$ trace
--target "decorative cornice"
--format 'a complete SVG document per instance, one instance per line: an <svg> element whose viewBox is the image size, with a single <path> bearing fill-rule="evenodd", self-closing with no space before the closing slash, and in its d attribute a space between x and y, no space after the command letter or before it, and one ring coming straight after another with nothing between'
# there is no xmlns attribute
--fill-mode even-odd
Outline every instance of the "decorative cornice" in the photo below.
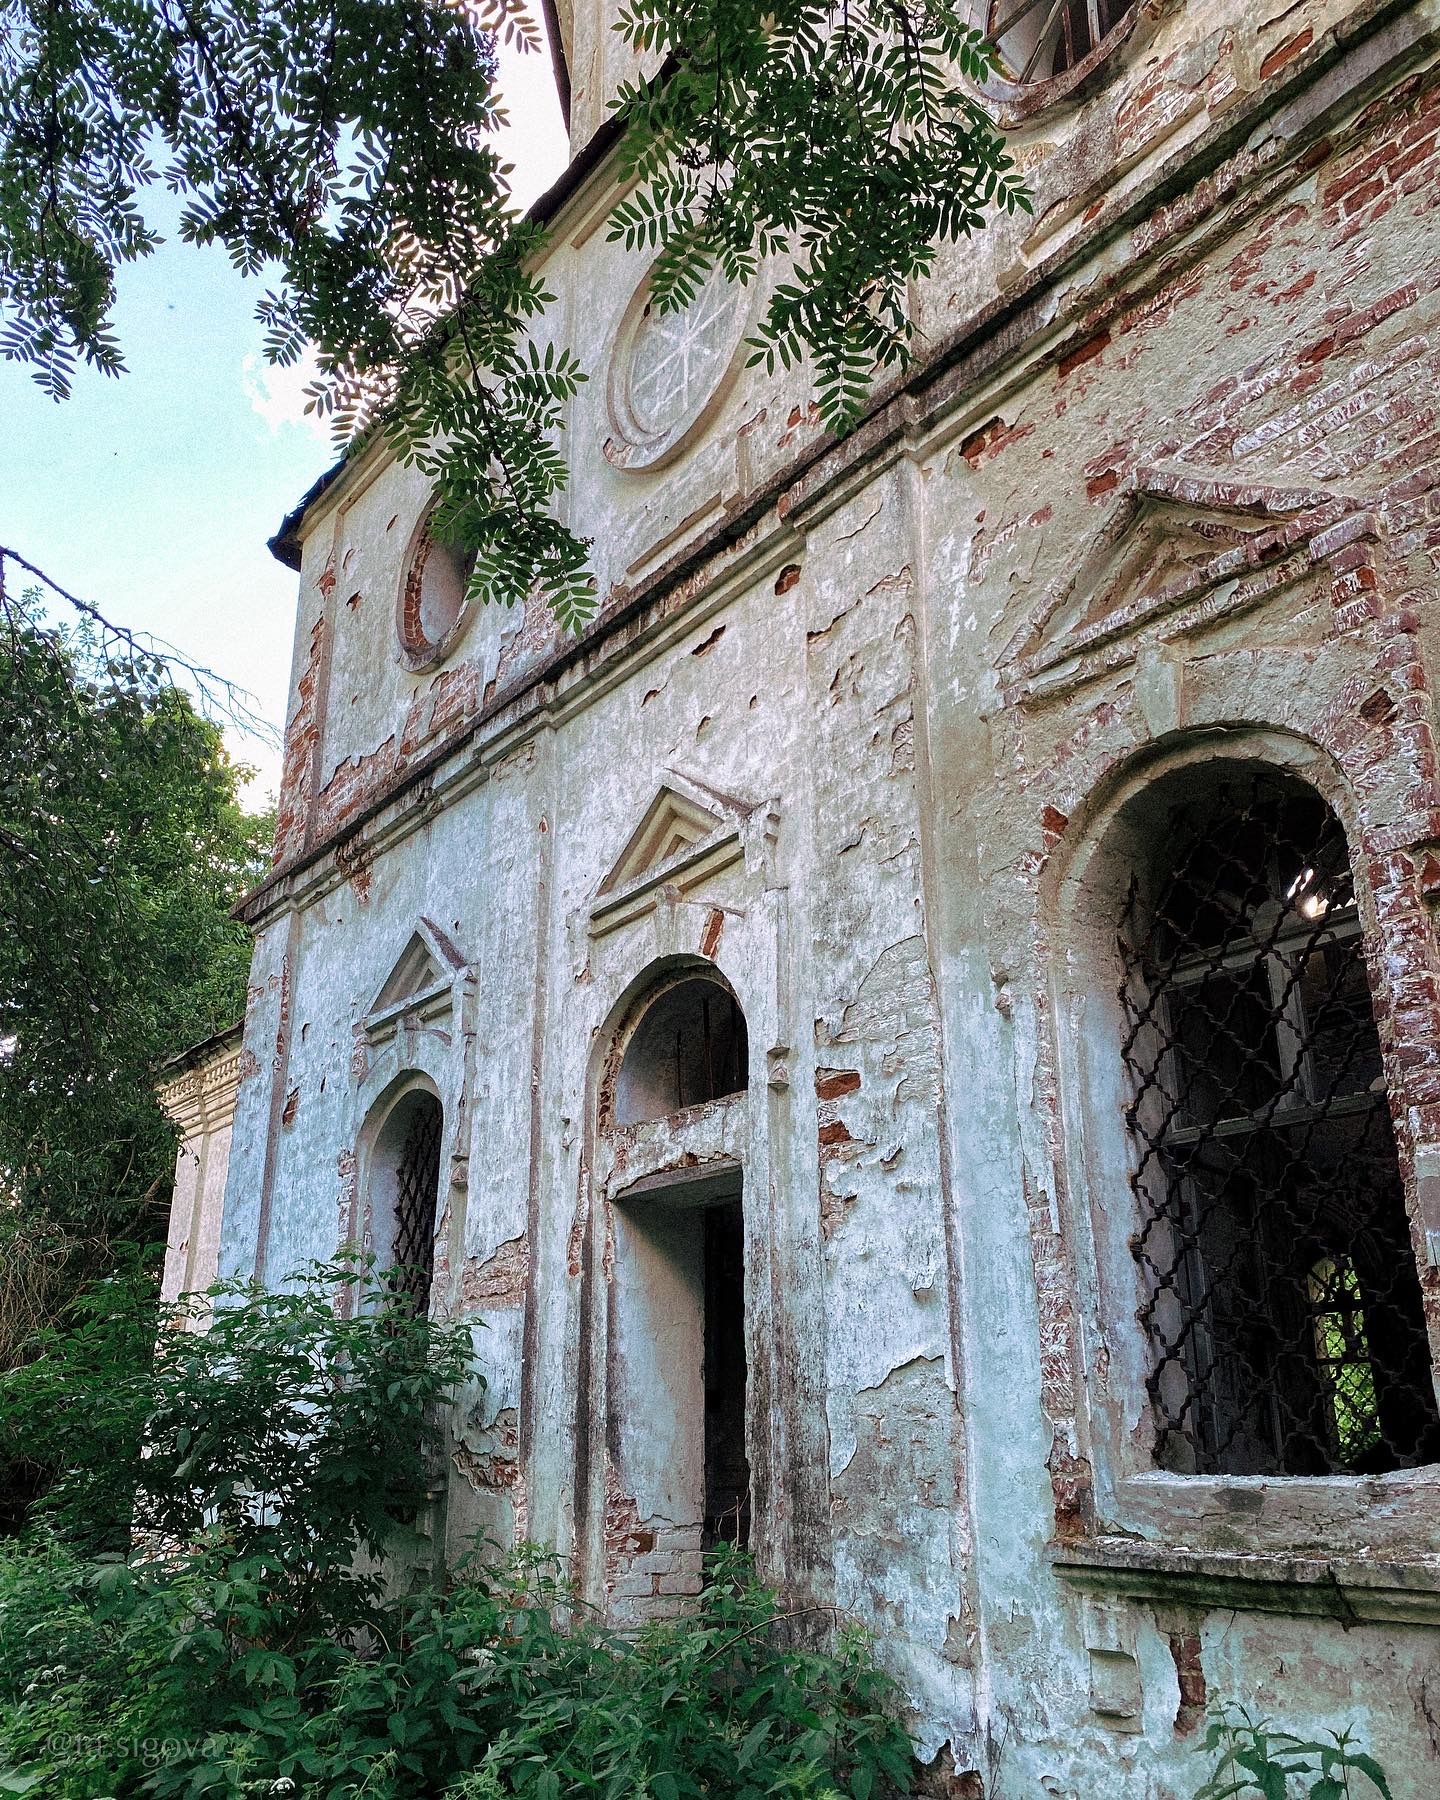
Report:
<svg viewBox="0 0 1440 1800"><path fill-rule="evenodd" d="M183 1074L158 1084L156 1091L160 1104L185 1137L210 1134L229 1125L233 1119L240 1078L242 1055L237 1029L225 1035L210 1058L189 1067Z"/></svg>
<svg viewBox="0 0 1440 1800"><path fill-rule="evenodd" d="M705 533L609 602L583 634L528 670L450 738L434 746L343 824L271 872L234 910L252 928L294 903L288 891L296 876L320 863L416 788L437 782L439 769L472 742L497 731L509 738L544 724L566 679L595 682L611 661L638 653L680 613L703 616L734 572L732 551L764 563L771 539L816 520L889 459L928 452L967 428L996 398L1100 333L1136 298L1193 265L1284 190L1304 153L1323 139L1338 154L1378 88L1434 56L1440 33L1417 0L1369 0L1170 156L1156 156L1142 180L1101 194L1084 238L1062 243L899 376L879 385L860 424L839 444L825 436L799 449L793 461L715 520ZM1130 252L1095 288L1064 286L1129 233ZM294 544L306 512L343 470L339 464L285 522L286 542ZM596 140L582 154L585 177L596 174L616 145ZM579 188L566 179L565 201Z"/></svg>
<svg viewBox="0 0 1440 1800"><path fill-rule="evenodd" d="M1080 1591L1162 1604L1328 1618L1349 1629L1362 1624L1440 1625L1440 1557L1391 1562L1364 1558L1192 1551L1158 1546L1133 1539L1104 1537L1052 1548L1051 1563L1060 1579Z"/></svg>

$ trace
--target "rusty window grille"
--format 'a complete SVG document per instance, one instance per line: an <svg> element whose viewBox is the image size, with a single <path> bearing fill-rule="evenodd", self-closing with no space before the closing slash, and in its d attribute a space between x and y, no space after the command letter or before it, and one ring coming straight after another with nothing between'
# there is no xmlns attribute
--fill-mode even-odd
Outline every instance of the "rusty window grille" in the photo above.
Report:
<svg viewBox="0 0 1440 1800"><path fill-rule="evenodd" d="M1019 84L1044 81L1066 73L1094 50L1131 9L1130 0L991 0L986 34L998 50L1005 75Z"/></svg>
<svg viewBox="0 0 1440 1800"><path fill-rule="evenodd" d="M428 1311L433 1268L435 1226L441 1161L443 1117L439 1103L430 1094L420 1094L414 1099L396 1171L392 1264L399 1273L399 1291L417 1315Z"/></svg>
<svg viewBox="0 0 1440 1800"><path fill-rule="evenodd" d="M1307 784L1269 770L1187 778L1188 788L1154 845L1166 864L1132 878L1120 931L1125 1038L1139 1223L1131 1244L1142 1274L1141 1322L1149 1339L1157 1463L1173 1472L1278 1476L1384 1472L1440 1459L1440 1429L1417 1269L1410 1238L1345 838L1336 816Z"/></svg>

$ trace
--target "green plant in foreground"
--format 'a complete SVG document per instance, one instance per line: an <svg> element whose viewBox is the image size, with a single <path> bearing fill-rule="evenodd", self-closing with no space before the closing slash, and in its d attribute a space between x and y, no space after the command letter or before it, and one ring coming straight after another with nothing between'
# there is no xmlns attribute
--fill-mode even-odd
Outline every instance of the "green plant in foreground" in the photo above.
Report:
<svg viewBox="0 0 1440 1800"><path fill-rule="evenodd" d="M223 1545L236 1556L272 1558L312 1592L334 1584L358 1555L381 1556L422 1501L428 1484L426 1459L438 1438L435 1406L463 1380L472 1356L469 1330L410 1317L393 1299L395 1276L379 1277L362 1261L343 1259L306 1268L274 1292L238 1281L157 1309L152 1281L143 1274L106 1281L80 1295L59 1324L34 1336L24 1365L0 1376L0 1447L21 1446L57 1473L41 1511L62 1539L84 1553L124 1552L134 1532L150 1543Z"/></svg>
<svg viewBox="0 0 1440 1800"><path fill-rule="evenodd" d="M185 1800L293 1792L385 1800L603 1797L607 1800L763 1800L772 1796L867 1800L910 1793L911 1745L894 1717L898 1695L858 1632L842 1627L824 1649L734 1551L719 1552L692 1614L632 1631L615 1630L584 1605L542 1553L471 1560L448 1586L420 1590L383 1572L416 1536L440 1405L472 1372L470 1330L413 1318L364 1267L344 1263L305 1270L277 1293L236 1285L218 1290L208 1331L177 1330L198 1307L163 1308L159 1346L150 1355L141 1297L119 1282L97 1292L67 1328L45 1334L31 1363L0 1382L0 1413L43 1434L61 1474L29 1539L0 1548L0 1790L52 1800L185 1796ZM336 1308L359 1285L363 1303Z"/></svg>
<svg viewBox="0 0 1440 1800"><path fill-rule="evenodd" d="M1305 1800L1370 1800L1376 1795L1393 1800L1385 1773L1375 1758L1357 1747L1357 1740L1348 1729L1329 1734L1329 1742L1303 1739L1254 1718L1243 1708L1222 1707L1213 1712L1201 1753L1216 1759L1213 1772L1194 1800L1227 1800L1256 1794L1264 1800L1288 1800L1288 1796L1303 1796ZM1357 1786L1351 1776L1363 1777Z"/></svg>

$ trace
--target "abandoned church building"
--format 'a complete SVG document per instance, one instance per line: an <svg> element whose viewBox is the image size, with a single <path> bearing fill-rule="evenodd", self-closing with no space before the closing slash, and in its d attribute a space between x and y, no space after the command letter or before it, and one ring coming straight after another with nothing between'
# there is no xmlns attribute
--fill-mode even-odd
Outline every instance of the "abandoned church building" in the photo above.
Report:
<svg viewBox="0 0 1440 1800"><path fill-rule="evenodd" d="M568 520L592 545L601 610L579 638L559 631L540 596L511 613L466 604L464 561L428 534L425 482L375 447L320 480L272 543L300 585L276 866L244 905L256 949L245 1029L174 1072L194 1163L172 1231L171 1289L225 1273L274 1280L349 1241L415 1267L416 1303L476 1323L485 1386L454 1406L434 1548L453 1557L475 1532L557 1546L586 1594L628 1622L685 1607L709 1542L739 1539L786 1593L866 1621L902 1685L936 1794L1182 1800L1199 1785L1206 1706L1236 1700L1302 1734L1353 1725L1405 1797L1440 1795L1440 768L1440 0L1004 0L980 10L1002 55L987 91L1036 203L941 256L912 296L919 354L838 445L819 428L804 374L747 368L743 342L765 294L712 280L679 316L651 310L644 264L606 234L618 180L607 102L630 71L610 0L576 0L554 20L574 147L569 172L542 201L550 332L591 374L570 406Z"/></svg>

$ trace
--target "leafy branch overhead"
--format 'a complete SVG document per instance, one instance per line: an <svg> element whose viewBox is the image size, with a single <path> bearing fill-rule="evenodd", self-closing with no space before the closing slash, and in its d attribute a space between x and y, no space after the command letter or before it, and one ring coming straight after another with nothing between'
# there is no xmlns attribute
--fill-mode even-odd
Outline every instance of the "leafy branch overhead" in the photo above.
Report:
<svg viewBox="0 0 1440 1800"><path fill-rule="evenodd" d="M720 0L632 0L618 26L646 57L675 57L668 80L622 86L618 102L630 125L622 159L641 187L613 211L611 234L631 248L657 251L651 290L662 310L687 305L713 265L737 283L753 281L765 257L792 259L790 278L775 285L750 358L771 372L813 357L820 415L828 427L843 432L859 417L876 370L904 362L912 339L906 286L931 269L939 245L982 230L993 210L1029 209L1029 198L974 90L992 67L993 51L962 5L912 5L906 0L776 6Z"/></svg>
<svg viewBox="0 0 1440 1800"><path fill-rule="evenodd" d="M422 468L439 490L435 531L475 551L474 592L510 605L540 584L563 622L578 625L595 607L586 546L557 515L567 467L556 443L583 373L572 350L546 340L539 317L553 301L535 270L543 234L516 213L493 133L502 116L495 80L497 42L538 50L540 33L518 0L0 0L0 354L27 364L57 399L68 394L78 363L118 375L124 362L111 325L117 269L158 247L143 201L156 182L183 196L182 238L224 246L236 268L271 281L260 307L269 358L285 365L316 345L321 370L314 401L349 445L383 430L401 458ZM661 309L685 306L712 265L741 283L788 256L753 342L754 358L773 370L812 357L821 418L839 432L856 420L877 371L904 362L911 345L906 286L931 267L937 248L1030 201L974 92L992 56L962 1L632 0L616 25L658 77L623 89L624 164L639 184L615 212L611 230L630 247L658 253L653 286Z"/></svg>

